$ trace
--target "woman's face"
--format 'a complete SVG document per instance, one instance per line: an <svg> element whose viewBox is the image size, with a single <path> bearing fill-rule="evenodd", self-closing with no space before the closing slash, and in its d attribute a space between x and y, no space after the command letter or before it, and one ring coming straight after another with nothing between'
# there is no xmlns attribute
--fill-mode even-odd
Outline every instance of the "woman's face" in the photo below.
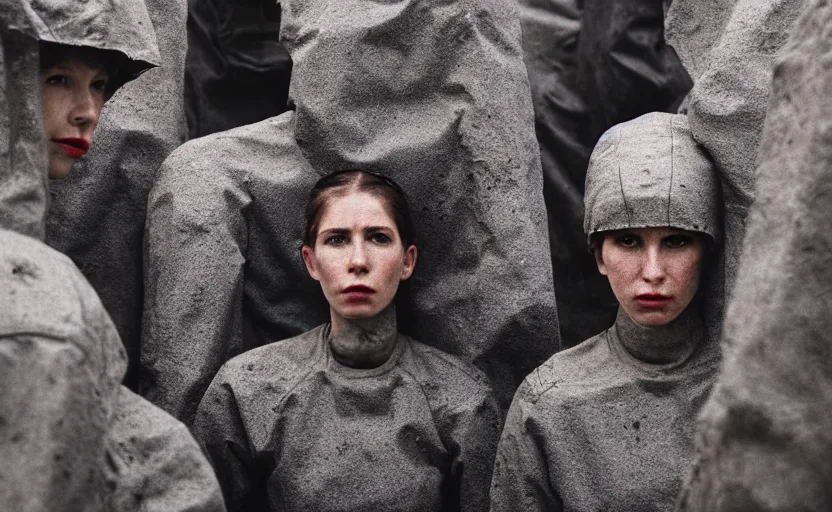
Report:
<svg viewBox="0 0 832 512"><path fill-rule="evenodd" d="M700 278L700 265L703 255L703 243L697 235L688 231L663 227L622 230L611 232L604 237L602 247L595 249L596 260L600 272L608 278L614 294L625 311L636 323L647 326L659 326L668 324L680 315L692 301L698 289Z"/></svg>
<svg viewBox="0 0 832 512"><path fill-rule="evenodd" d="M45 132L48 140L49 178L66 178L73 163L85 155L88 150L105 101L105 92L109 77L105 71L90 67L79 59L67 58L41 72L41 90Z"/></svg>
<svg viewBox="0 0 832 512"><path fill-rule="evenodd" d="M417 255L416 246L403 247L395 221L383 203L373 195L362 192L352 192L345 195L332 197L326 202L319 223L314 246L304 246L302 252L304 260L311 276L320 283L333 313L350 320L370 318L378 314L392 302L401 280L407 279L411 276L415 266Z"/></svg>

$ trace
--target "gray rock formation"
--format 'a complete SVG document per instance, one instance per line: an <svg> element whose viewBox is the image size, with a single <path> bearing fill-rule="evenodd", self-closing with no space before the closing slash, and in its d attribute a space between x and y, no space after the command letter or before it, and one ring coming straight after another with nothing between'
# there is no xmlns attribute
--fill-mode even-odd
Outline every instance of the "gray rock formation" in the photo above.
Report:
<svg viewBox="0 0 832 512"><path fill-rule="evenodd" d="M822 511L832 509L832 462L828 456L832 449L832 419L828 405L832 397L832 362L830 355L832 324L832 260L829 204L832 199L832 134L829 123L832 118L832 34L832 5L825 0L811 0L796 24L774 70L774 83L759 154L756 200L750 210L741 264L725 323L724 346L724 368L700 421L697 441L699 456L681 500L680 510L695 511L757 510L762 511Z"/></svg>

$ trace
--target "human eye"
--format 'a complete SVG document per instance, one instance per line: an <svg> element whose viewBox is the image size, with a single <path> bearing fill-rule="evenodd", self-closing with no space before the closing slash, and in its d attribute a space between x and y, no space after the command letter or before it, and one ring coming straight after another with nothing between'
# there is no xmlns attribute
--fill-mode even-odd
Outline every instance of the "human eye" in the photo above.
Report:
<svg viewBox="0 0 832 512"><path fill-rule="evenodd" d="M49 85L64 86L69 85L69 78L66 74L55 73L46 76L45 83Z"/></svg>
<svg viewBox="0 0 832 512"><path fill-rule="evenodd" d="M639 237L631 233L623 233L616 236L615 239L616 244L622 247L627 248L635 248L639 246L641 241Z"/></svg>
<svg viewBox="0 0 832 512"><path fill-rule="evenodd" d="M342 234L331 234L326 237L324 241L325 245L337 246L341 246L347 244L347 237Z"/></svg>
<svg viewBox="0 0 832 512"><path fill-rule="evenodd" d="M393 240L390 236L382 232L375 232L370 235L370 240L378 244L383 245L389 244Z"/></svg>
<svg viewBox="0 0 832 512"><path fill-rule="evenodd" d="M685 247L693 243L693 237L689 235L683 234L674 234L664 238L664 244L669 248L680 248Z"/></svg>
<svg viewBox="0 0 832 512"><path fill-rule="evenodd" d="M97 80L92 83L91 87L98 92L103 93L105 92L108 84L108 80L102 79L101 80Z"/></svg>

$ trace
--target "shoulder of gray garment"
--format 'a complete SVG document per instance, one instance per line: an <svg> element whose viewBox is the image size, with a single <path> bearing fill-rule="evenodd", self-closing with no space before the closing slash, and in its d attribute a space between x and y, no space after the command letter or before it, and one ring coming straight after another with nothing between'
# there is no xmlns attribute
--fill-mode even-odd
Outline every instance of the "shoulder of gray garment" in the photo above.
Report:
<svg viewBox="0 0 832 512"><path fill-rule="evenodd" d="M705 233L717 241L721 233L719 185L711 162L692 138L686 116L662 113L650 113L628 122L617 125L604 134L592 153L586 179L584 230L588 236L598 232L622 229L666 226Z"/></svg>

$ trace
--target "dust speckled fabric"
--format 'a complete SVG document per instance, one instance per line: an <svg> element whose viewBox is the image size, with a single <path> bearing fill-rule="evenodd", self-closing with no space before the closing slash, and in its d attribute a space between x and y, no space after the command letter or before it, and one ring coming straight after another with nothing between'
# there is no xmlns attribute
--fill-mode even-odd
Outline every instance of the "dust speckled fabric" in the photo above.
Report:
<svg viewBox="0 0 832 512"><path fill-rule="evenodd" d="M478 370L461 360L398 334L392 356L380 367L365 370L346 367L336 361L329 348L329 323L299 336L255 349L228 361L218 373L199 406L194 429L219 476L229 510L316 511L404 510L413 511L465 510L470 512L487 510L493 458L500 429L500 414L486 380Z"/></svg>

